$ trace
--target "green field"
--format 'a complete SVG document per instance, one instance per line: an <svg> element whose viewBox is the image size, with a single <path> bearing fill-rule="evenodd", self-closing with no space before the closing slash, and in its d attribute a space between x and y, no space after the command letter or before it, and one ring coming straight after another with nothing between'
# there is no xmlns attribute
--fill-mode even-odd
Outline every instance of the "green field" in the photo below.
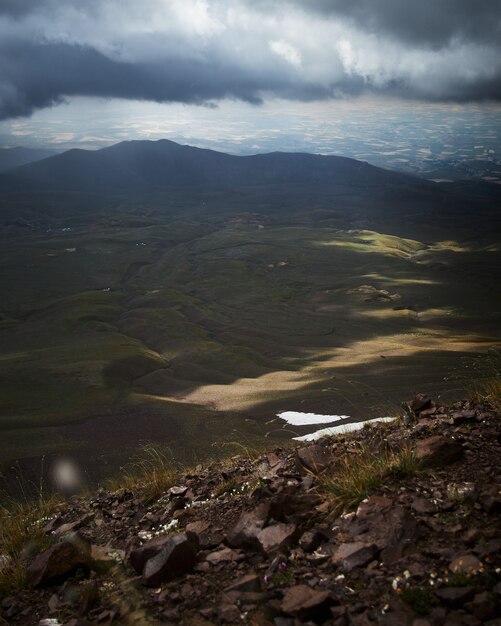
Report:
<svg viewBox="0 0 501 626"><path fill-rule="evenodd" d="M79 460L92 482L117 472L145 443L153 442L183 462L194 462L227 450L225 443L237 441L248 446L275 444L292 436L273 416L284 409L350 414L356 419L399 413L399 403L416 391L457 398L476 382L478 356L499 343L500 305L494 295L499 284L501 251L489 209L469 215L466 201L455 209L453 198L440 213L425 197L361 196L345 191L276 189L160 195L145 199L21 195L1 198L0 288L0 460L6 473L17 458L30 478L40 472L41 456L65 453Z"/></svg>

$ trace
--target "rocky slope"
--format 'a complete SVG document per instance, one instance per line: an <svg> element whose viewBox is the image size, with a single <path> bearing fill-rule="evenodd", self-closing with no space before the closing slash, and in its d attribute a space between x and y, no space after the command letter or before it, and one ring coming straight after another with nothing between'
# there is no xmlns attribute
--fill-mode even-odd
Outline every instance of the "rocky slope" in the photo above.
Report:
<svg viewBox="0 0 501 626"><path fill-rule="evenodd" d="M489 405L466 402L447 407L419 396L411 402L405 418L393 424L372 427L295 449L279 449L255 459L238 457L232 464L215 465L179 476L175 485L153 501L147 501L139 490L100 491L90 498L74 497L45 525L45 533L55 541L50 548L28 561L28 587L2 601L3 624L53 626L172 624L242 624L288 626L303 624L361 625L380 624L404 626L500 624L501 572L499 522L500 496L501 426L499 416ZM369 497L358 503L354 477L352 506L333 492L333 478L348 467L356 468L391 451L411 451L389 470L379 485L374 481Z"/></svg>

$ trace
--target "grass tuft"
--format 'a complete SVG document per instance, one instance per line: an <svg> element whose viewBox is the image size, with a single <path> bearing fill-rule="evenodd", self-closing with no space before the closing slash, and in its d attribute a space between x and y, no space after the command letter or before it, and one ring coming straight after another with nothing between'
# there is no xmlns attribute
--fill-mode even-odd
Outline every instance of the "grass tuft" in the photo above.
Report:
<svg viewBox="0 0 501 626"><path fill-rule="evenodd" d="M489 402L497 411L501 411L501 352L494 348L490 348L487 353L474 361L472 366L476 371L477 375L475 384L470 393L472 400L479 402Z"/></svg>
<svg viewBox="0 0 501 626"><path fill-rule="evenodd" d="M376 452L369 444L364 444L356 453L344 455L335 465L330 473L322 479L322 490L327 493L330 500L333 513L336 514L344 510L353 508L384 483L390 476L403 477L409 476L419 471L419 463L410 448L405 447L394 450L388 448Z"/></svg>
<svg viewBox="0 0 501 626"><path fill-rule="evenodd" d="M157 499L176 483L179 474L171 459L164 453L150 443L142 448L142 453L140 457L127 466L123 468L123 472L118 478L108 481L108 486L111 490L126 489L139 493L148 502Z"/></svg>
<svg viewBox="0 0 501 626"><path fill-rule="evenodd" d="M34 555L48 548L52 539L43 532L43 528L55 513L61 501L55 497L42 497L32 502L12 502L0 507L0 598L3 598L22 588L26 583L26 567Z"/></svg>
<svg viewBox="0 0 501 626"><path fill-rule="evenodd" d="M408 588L402 590L401 594L402 600L412 608L418 615L425 616L429 614L433 605L435 604L435 600L433 592L427 589L413 588L414 589Z"/></svg>

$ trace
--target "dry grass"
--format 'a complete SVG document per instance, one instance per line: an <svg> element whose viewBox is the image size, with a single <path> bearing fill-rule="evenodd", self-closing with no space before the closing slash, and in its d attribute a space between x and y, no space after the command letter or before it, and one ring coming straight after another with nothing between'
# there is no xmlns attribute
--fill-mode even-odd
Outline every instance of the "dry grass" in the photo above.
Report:
<svg viewBox="0 0 501 626"><path fill-rule="evenodd" d="M117 478L108 481L107 485L110 490L128 489L138 493L149 502L157 499L176 483L179 473L175 467L173 461L164 453L152 445L148 445L142 448L141 456L123 469L123 473Z"/></svg>
<svg viewBox="0 0 501 626"><path fill-rule="evenodd" d="M380 486L390 477L403 477L411 475L419 470L419 464L410 447L404 447L396 449L387 448L376 451L371 445L363 444L357 452L350 454L345 454L335 465L329 474L321 478L321 489L328 497L331 503L332 513L337 514L344 510L353 508Z"/></svg>
<svg viewBox="0 0 501 626"><path fill-rule="evenodd" d="M501 412L501 353L496 348L490 348L487 353L474 361L471 366L476 372L476 380L470 392L471 399L478 402L488 401L496 410Z"/></svg>
<svg viewBox="0 0 501 626"><path fill-rule="evenodd" d="M26 582L26 566L35 554L49 547L51 540L43 531L44 526L55 513L61 502L57 497L42 497L32 502L12 502L7 505L0 507L0 599L23 587Z"/></svg>

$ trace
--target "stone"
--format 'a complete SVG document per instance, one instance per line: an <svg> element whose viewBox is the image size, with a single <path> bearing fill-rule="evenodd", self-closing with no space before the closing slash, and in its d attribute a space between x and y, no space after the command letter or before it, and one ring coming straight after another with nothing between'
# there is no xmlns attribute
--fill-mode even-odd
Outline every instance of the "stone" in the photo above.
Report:
<svg viewBox="0 0 501 626"><path fill-rule="evenodd" d="M81 519L73 522L63 524L52 531L53 536L62 536L73 531L77 529L81 526Z"/></svg>
<svg viewBox="0 0 501 626"><path fill-rule="evenodd" d="M207 521L197 521L189 523L186 527L185 531L189 538L194 538L198 543L200 549L211 549L216 547L224 541L224 536L220 531L212 529Z"/></svg>
<svg viewBox="0 0 501 626"><path fill-rule="evenodd" d="M476 594L472 601L467 603L464 608L470 612L483 622L489 619L496 617L497 607L497 602L487 591Z"/></svg>
<svg viewBox="0 0 501 626"><path fill-rule="evenodd" d="M290 615L304 621L308 620L312 620L320 624L331 616L329 605L333 604L329 591L318 591L313 589L306 585L296 585L286 590L281 603L281 609L285 614Z"/></svg>
<svg viewBox="0 0 501 626"><path fill-rule="evenodd" d="M90 570L89 561L89 555L83 552L72 543L65 541L56 544L37 556L27 569L27 575L29 583L34 587L38 587L48 585L66 578L77 569L81 567L88 572Z"/></svg>
<svg viewBox="0 0 501 626"><path fill-rule="evenodd" d="M235 525L227 535L227 542L230 547L243 548L255 548L259 547L257 536L264 527L270 516L270 504L266 503L258 506L254 511L243 512Z"/></svg>
<svg viewBox="0 0 501 626"><path fill-rule="evenodd" d="M243 559L243 554L239 551L234 550L230 548L223 548L223 549L213 552L207 555L206 561L213 564L217 564L225 562L239 561Z"/></svg>
<svg viewBox="0 0 501 626"><path fill-rule="evenodd" d="M482 622L474 616L469 614L462 610L454 610L449 613L445 622L443 622L443 626L481 626Z"/></svg>
<svg viewBox="0 0 501 626"><path fill-rule="evenodd" d="M497 489L493 489L492 493L488 493L482 494L480 498L479 497L480 504L483 510L488 513L497 513L501 512L501 495Z"/></svg>
<svg viewBox="0 0 501 626"><path fill-rule="evenodd" d="M465 453L460 443L451 438L440 435L434 435L418 442L415 449L415 455L417 459L425 467L441 467L455 462L461 459Z"/></svg>
<svg viewBox="0 0 501 626"><path fill-rule="evenodd" d="M234 591L226 592L225 590L225 599L228 603L232 604L236 604L238 606L251 605L261 603L270 595L262 592L254 592Z"/></svg>
<svg viewBox="0 0 501 626"><path fill-rule="evenodd" d="M368 544L360 542L353 542L339 545L331 561L345 571L348 572L358 567L362 567L366 565L374 559L378 552L377 546L373 544Z"/></svg>
<svg viewBox="0 0 501 626"><path fill-rule="evenodd" d="M481 561L476 557L470 554L456 557L449 565L449 570L456 574L462 573L470 575L476 574L483 567Z"/></svg>
<svg viewBox="0 0 501 626"><path fill-rule="evenodd" d="M437 508L433 502L426 498L419 497L415 497L412 502L411 507L416 513L421 514L431 514L436 512Z"/></svg>
<svg viewBox="0 0 501 626"><path fill-rule="evenodd" d="M476 410L463 410L461 411L456 411L452 413L451 421L453 425L459 425L471 421L475 420L476 416Z"/></svg>
<svg viewBox="0 0 501 626"><path fill-rule="evenodd" d="M431 407L432 402L430 398L425 395L426 394L418 393L408 404L409 408L417 415L422 411Z"/></svg>
<svg viewBox="0 0 501 626"><path fill-rule="evenodd" d="M342 527L358 541L368 544L375 544L381 552L380 558L384 563L389 563L401 558L404 553L416 549L416 541L419 536L419 529L416 521L402 506L394 504L390 499L380 496L372 496L359 505L355 519L348 520Z"/></svg>
<svg viewBox="0 0 501 626"><path fill-rule="evenodd" d="M436 596L452 608L459 608L466 602L472 599L475 593L474 587L469 586L463 587L446 587L435 591Z"/></svg>
<svg viewBox="0 0 501 626"><path fill-rule="evenodd" d="M92 545L90 555L91 565L92 569L98 573L103 574L107 572L125 559L125 552L122 550L116 549L111 546L98 546Z"/></svg>
<svg viewBox="0 0 501 626"><path fill-rule="evenodd" d="M188 491L188 487L186 486L172 486L167 492L168 497L172 499L172 498L179 497L184 497Z"/></svg>
<svg viewBox="0 0 501 626"><path fill-rule="evenodd" d="M312 552L316 550L320 545L324 539L324 536L319 530L315 529L304 532L300 538L298 543L301 548L307 552Z"/></svg>
<svg viewBox="0 0 501 626"><path fill-rule="evenodd" d="M192 541L191 542L185 533L181 533L174 535L170 535L170 539L159 553L147 561L144 567L142 581L145 586L157 586L164 582L173 580L191 571L196 563L197 557L197 549Z"/></svg>
<svg viewBox="0 0 501 626"><path fill-rule="evenodd" d="M311 472L314 474L321 474L326 468L330 466L333 460L331 455L326 448L317 444L306 446L295 451L295 457L296 465L300 471L307 472Z"/></svg>
<svg viewBox="0 0 501 626"><path fill-rule="evenodd" d="M226 588L224 592L231 592L235 591L242 592L257 592L261 591L260 577L255 574L249 574L244 576L231 585Z"/></svg>
<svg viewBox="0 0 501 626"><path fill-rule="evenodd" d="M133 550L130 554L129 559L132 566L138 574L142 574L147 561L157 555L168 543L170 539L169 535L155 537L141 546Z"/></svg>
<svg viewBox="0 0 501 626"><path fill-rule="evenodd" d="M279 523L266 527L257 534L257 541L262 551L267 554L282 550L292 544L297 535L297 528L295 524L290 524Z"/></svg>
<svg viewBox="0 0 501 626"><path fill-rule="evenodd" d="M224 603L219 606L218 613L219 618L222 622L229 623L237 623L241 621L241 615L240 611L236 605Z"/></svg>

